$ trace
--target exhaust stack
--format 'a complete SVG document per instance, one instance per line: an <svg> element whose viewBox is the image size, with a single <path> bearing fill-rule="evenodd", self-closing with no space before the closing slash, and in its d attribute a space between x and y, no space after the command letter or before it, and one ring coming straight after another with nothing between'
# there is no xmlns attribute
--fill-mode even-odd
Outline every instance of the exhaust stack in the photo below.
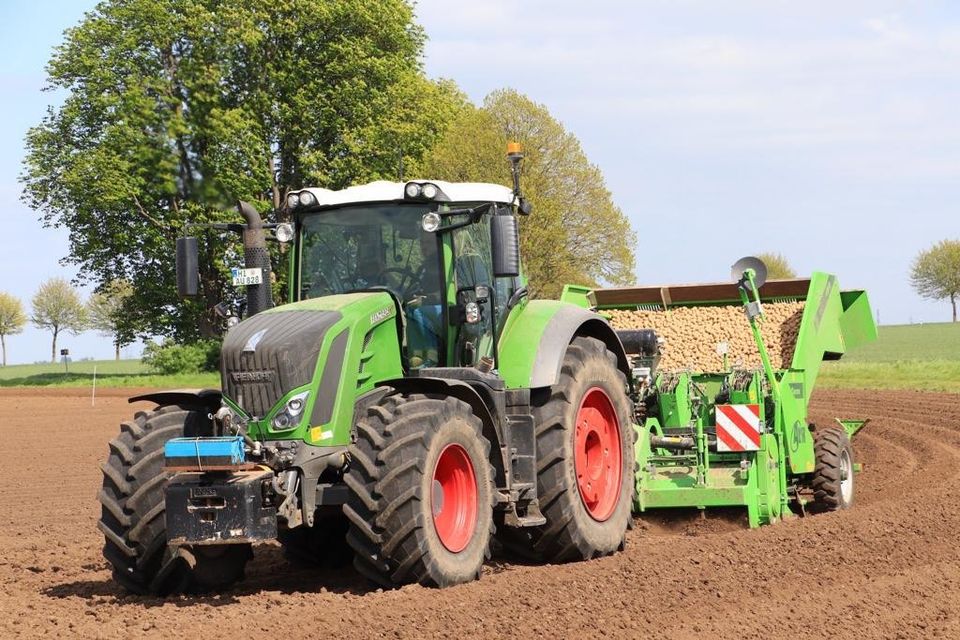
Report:
<svg viewBox="0 0 960 640"><path fill-rule="evenodd" d="M252 205L243 201L238 201L238 211L244 219L246 224L242 234L244 250L245 267L249 269L260 269L262 273L262 282L257 285L248 285L247 290L247 301L246 316L251 316L272 307L271 283L272 267L269 253L267 249L262 219Z"/></svg>

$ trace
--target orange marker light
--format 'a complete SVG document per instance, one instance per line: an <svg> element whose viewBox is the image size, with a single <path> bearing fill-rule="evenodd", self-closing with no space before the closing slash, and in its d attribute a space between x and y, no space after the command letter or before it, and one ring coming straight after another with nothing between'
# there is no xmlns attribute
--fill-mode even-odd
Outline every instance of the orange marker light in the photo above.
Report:
<svg viewBox="0 0 960 640"><path fill-rule="evenodd" d="M517 142L508 142L507 147L507 154L509 155L522 154L521 145Z"/></svg>

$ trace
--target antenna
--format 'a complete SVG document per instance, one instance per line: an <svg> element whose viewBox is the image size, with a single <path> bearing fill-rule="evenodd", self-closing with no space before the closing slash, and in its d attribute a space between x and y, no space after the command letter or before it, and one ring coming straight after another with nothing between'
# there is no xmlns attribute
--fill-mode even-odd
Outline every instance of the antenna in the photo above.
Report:
<svg viewBox="0 0 960 640"><path fill-rule="evenodd" d="M525 156L518 142L512 141L507 143L507 157L511 165L511 171L513 186L513 194L518 203L518 212L524 215L529 215L532 210L532 206L522 195L520 184L520 165Z"/></svg>

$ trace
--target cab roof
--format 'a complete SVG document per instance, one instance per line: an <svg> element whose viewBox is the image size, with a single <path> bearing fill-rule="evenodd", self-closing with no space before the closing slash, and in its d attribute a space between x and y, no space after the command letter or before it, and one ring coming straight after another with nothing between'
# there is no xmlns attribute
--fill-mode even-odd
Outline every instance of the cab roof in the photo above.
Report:
<svg viewBox="0 0 960 640"><path fill-rule="evenodd" d="M411 182L423 184L429 183L437 186L451 202L491 202L509 204L514 203L514 195L510 188L498 184L484 183L450 182L434 180L412 180L404 182L392 182L383 180L349 187L341 190L332 190L316 187L300 190L312 193L317 199L317 204L312 206L327 206L364 203L369 202L400 201L408 200L405 196L405 186Z"/></svg>

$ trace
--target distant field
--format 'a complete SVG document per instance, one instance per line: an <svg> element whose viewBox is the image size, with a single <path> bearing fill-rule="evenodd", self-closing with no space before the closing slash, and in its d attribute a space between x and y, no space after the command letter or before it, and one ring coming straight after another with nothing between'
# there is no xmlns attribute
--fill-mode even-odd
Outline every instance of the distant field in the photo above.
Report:
<svg viewBox="0 0 960 640"><path fill-rule="evenodd" d="M907 389L956 392L960 394L960 323L934 323L936 324L880 326L878 340L853 351L843 357L841 361L824 363L817 385L827 388Z"/></svg>
<svg viewBox="0 0 960 640"><path fill-rule="evenodd" d="M929 324L880 326L878 340L862 347L844 356L843 361L851 363L914 361L960 361L960 323L935 323Z"/></svg>
<svg viewBox="0 0 960 640"><path fill-rule="evenodd" d="M70 362L67 372L62 363L53 364L12 365L0 368L0 387L31 386L83 387L92 386L95 366L97 387L142 387L165 388L192 387L219 387L219 374L211 373L169 376L153 374L140 360L94 361Z"/></svg>
<svg viewBox="0 0 960 640"><path fill-rule="evenodd" d="M915 389L960 393L960 324L940 323L936 324L880 326L878 340L846 355L840 362L824 362L817 385L826 388ZM15 365L0 368L0 387L31 386L88 387L92 385L94 367L97 367L97 387L141 387L162 388L219 387L219 375L215 373L169 376L153 374L138 360L70 362L69 373L65 373L63 364Z"/></svg>

